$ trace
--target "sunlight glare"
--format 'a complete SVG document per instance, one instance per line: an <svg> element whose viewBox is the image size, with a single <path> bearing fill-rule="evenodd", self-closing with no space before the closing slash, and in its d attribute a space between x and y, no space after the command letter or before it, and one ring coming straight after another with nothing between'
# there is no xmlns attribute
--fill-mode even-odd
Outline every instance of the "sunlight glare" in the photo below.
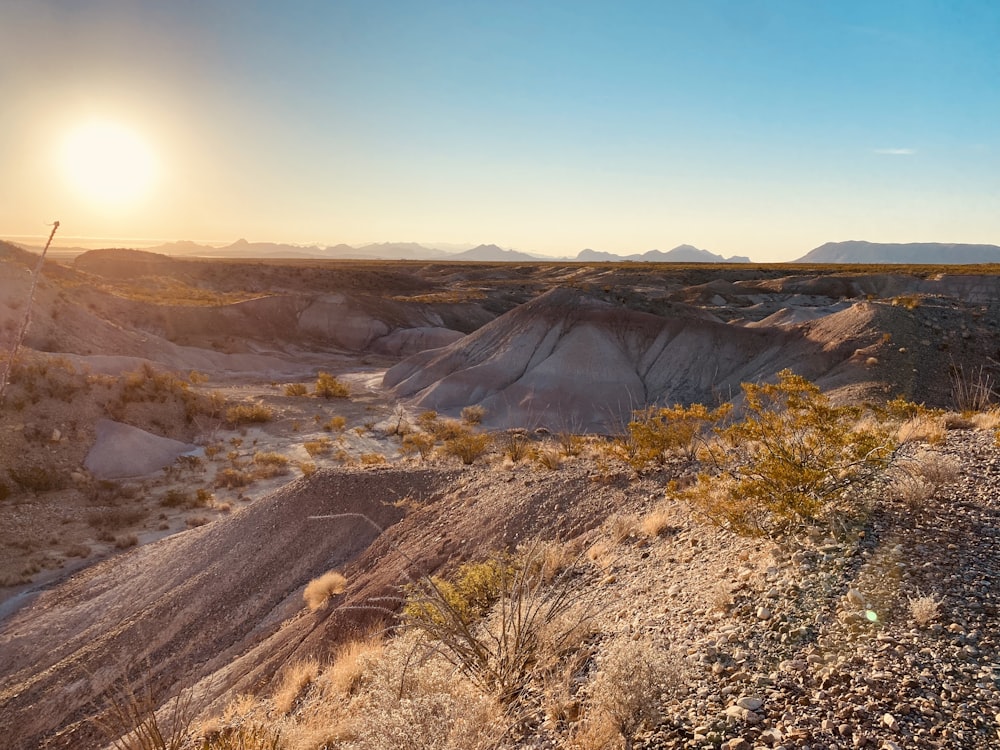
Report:
<svg viewBox="0 0 1000 750"><path fill-rule="evenodd" d="M155 156L145 141L134 130L116 122L101 120L92 120L77 127L69 133L63 143L59 156L60 165L69 184L86 199L107 208L118 208L141 198L150 190L156 176L157 168Z"/></svg>

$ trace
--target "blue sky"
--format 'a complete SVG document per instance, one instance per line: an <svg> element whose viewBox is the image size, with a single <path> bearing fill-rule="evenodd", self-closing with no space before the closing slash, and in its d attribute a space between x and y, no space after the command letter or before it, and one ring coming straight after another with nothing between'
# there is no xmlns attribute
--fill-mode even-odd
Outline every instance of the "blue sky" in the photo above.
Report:
<svg viewBox="0 0 1000 750"><path fill-rule="evenodd" d="M7 1L0 9L0 165L0 236L43 235L45 222L60 218L66 237L261 240L324 244L407 241L496 244L555 255L571 255L586 247L625 254L688 243L724 254L748 254L756 260L790 260L826 240L1000 242L1000 2L783 2L767 0L679 2L285 2ZM64 179L56 152L67 131L94 116L121 123L143 138L158 161L156 175L128 203L104 203Z"/></svg>

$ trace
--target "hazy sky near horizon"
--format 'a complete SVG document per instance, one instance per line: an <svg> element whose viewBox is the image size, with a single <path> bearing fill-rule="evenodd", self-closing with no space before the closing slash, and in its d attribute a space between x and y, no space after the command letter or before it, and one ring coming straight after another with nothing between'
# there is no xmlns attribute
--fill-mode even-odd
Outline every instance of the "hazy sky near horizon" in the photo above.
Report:
<svg viewBox="0 0 1000 750"><path fill-rule="evenodd" d="M46 237L46 223L58 218L63 245L78 237L269 241L326 244L389 241L488 243L554 255L573 255L585 247L624 254L688 243L725 255L746 254L759 261L790 260L829 240L1000 242L1000 4L993 0L814 0L662 0L658 2L370 0L270 3L229 0L0 0L0 238Z"/></svg>

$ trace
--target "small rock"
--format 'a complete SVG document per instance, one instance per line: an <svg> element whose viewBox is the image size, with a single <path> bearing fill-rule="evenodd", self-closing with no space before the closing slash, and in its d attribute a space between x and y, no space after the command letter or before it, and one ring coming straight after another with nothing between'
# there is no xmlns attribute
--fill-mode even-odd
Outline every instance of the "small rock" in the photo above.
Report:
<svg viewBox="0 0 1000 750"><path fill-rule="evenodd" d="M741 737L729 740L725 745L726 750L751 750L751 746L749 742Z"/></svg>
<svg viewBox="0 0 1000 750"><path fill-rule="evenodd" d="M889 713L885 713L882 718L882 722L887 728L892 729L896 728L898 723L894 716Z"/></svg>
<svg viewBox="0 0 1000 750"><path fill-rule="evenodd" d="M845 598L850 604L860 608L866 604L866 600L864 595L856 589L850 588L847 593Z"/></svg>
<svg viewBox="0 0 1000 750"><path fill-rule="evenodd" d="M752 711L756 711L760 709L764 702L762 699L756 696L744 696L737 701L737 705L742 708Z"/></svg>
<svg viewBox="0 0 1000 750"><path fill-rule="evenodd" d="M58 429L53 429L50 439L51 442L56 443L60 442L62 435L61 431Z"/></svg>
<svg viewBox="0 0 1000 750"><path fill-rule="evenodd" d="M757 619L762 620L768 620L771 618L772 614L771 610L764 606L759 606L756 612Z"/></svg>

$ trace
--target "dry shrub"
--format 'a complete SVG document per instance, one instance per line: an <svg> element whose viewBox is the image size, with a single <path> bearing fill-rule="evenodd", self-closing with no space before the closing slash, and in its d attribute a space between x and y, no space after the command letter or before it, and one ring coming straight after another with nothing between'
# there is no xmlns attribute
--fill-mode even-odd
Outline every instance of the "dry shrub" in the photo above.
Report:
<svg viewBox="0 0 1000 750"><path fill-rule="evenodd" d="M920 451L914 457L917 473L926 480L939 488L957 480L960 474L961 464L956 458L936 451Z"/></svg>
<svg viewBox="0 0 1000 750"><path fill-rule="evenodd" d="M344 430L347 421L345 417L337 415L330 418L323 427L324 430L331 432L340 432Z"/></svg>
<svg viewBox="0 0 1000 750"><path fill-rule="evenodd" d="M352 641L342 646L337 650L332 665L323 671L320 680L324 690L340 696L351 696L358 690L367 665L382 653L384 646L383 638L377 634L365 639Z"/></svg>
<svg viewBox="0 0 1000 750"><path fill-rule="evenodd" d="M815 385L786 369L775 384L744 384L745 419L716 431L726 450L713 457L717 474L702 473L692 487L683 490L671 489L671 494L690 503L711 520L742 534L757 535L778 534L794 526L817 523L833 524L862 514L870 495L865 492L894 463L897 447L894 428L865 420L870 411L861 406L836 406Z"/></svg>
<svg viewBox="0 0 1000 750"><path fill-rule="evenodd" d="M96 721L114 750L181 750L187 746L191 738L191 726L195 713L191 691L183 690L162 701L154 694L148 682L144 682L138 689L122 678L110 688L105 695L106 708Z"/></svg>
<svg viewBox="0 0 1000 750"><path fill-rule="evenodd" d="M301 383L289 383L284 388L284 395L292 397L304 396L308 394L308 389L306 385Z"/></svg>
<svg viewBox="0 0 1000 750"><path fill-rule="evenodd" d="M272 409L266 405L261 403L255 403L253 404L241 404L230 407L226 411L226 420L230 425L235 426L250 423L263 423L271 421L274 417L274 413Z"/></svg>
<svg viewBox="0 0 1000 750"><path fill-rule="evenodd" d="M547 446L538 450L535 457L538 464L543 467L553 471L560 469L562 465L563 455L558 449Z"/></svg>
<svg viewBox="0 0 1000 750"><path fill-rule="evenodd" d="M613 564L615 557L611 545L604 541L598 541L589 547L586 552L587 559L599 566L602 570L606 570Z"/></svg>
<svg viewBox="0 0 1000 750"><path fill-rule="evenodd" d="M148 512L142 508L117 507L94 511L90 512L87 516L87 525L99 530L117 530L140 523L146 519Z"/></svg>
<svg viewBox="0 0 1000 750"><path fill-rule="evenodd" d="M510 430L502 433L495 437L495 441L503 457L507 459L512 463L517 463L527 458L531 453L531 440L525 432L516 430Z"/></svg>
<svg viewBox="0 0 1000 750"><path fill-rule="evenodd" d="M310 581L304 589L303 596L305 602L311 611L315 611L323 606L335 595L341 594L345 590L347 581L343 575L336 571L329 571L321 576Z"/></svg>
<svg viewBox="0 0 1000 750"><path fill-rule="evenodd" d="M974 413L971 418L974 428L981 430L994 430L1000 427L1000 409L993 408L986 411Z"/></svg>
<svg viewBox="0 0 1000 750"><path fill-rule="evenodd" d="M309 477L316 473L318 469L317 465L313 462L304 461L297 464L299 469L305 477Z"/></svg>
<svg viewBox="0 0 1000 750"><path fill-rule="evenodd" d="M454 596L454 590L429 577L413 582L408 592L408 601L404 611L406 624L427 638L429 651L439 653L486 695L494 696L504 705L517 704L529 682L578 640L583 620L590 620L592 600L584 598L583 582L577 566L568 567L548 583L544 579L541 566L533 562L537 547L510 564L501 559L484 563L485 586L472 586L473 595ZM494 596L496 601L490 608L485 605Z"/></svg>
<svg viewBox="0 0 1000 750"><path fill-rule="evenodd" d="M362 453L359 457L360 463L364 466L374 466L383 465L387 463L386 457L379 453L374 452L370 453Z"/></svg>
<svg viewBox="0 0 1000 750"><path fill-rule="evenodd" d="M580 554L579 544L568 543L551 540L518 546L518 556L525 562L519 563L531 567L530 574L539 576L545 583L551 582L560 574L579 560Z"/></svg>
<svg viewBox="0 0 1000 750"><path fill-rule="evenodd" d="M910 613L915 623L919 626L925 626L939 617L940 613L940 607L943 602L937 595L921 595L913 598L908 598Z"/></svg>
<svg viewBox="0 0 1000 750"><path fill-rule="evenodd" d="M319 372L315 384L315 395L326 399L335 398L348 398L350 394L350 390L348 385L329 373L323 372Z"/></svg>
<svg viewBox="0 0 1000 750"><path fill-rule="evenodd" d="M305 442L303 446L309 456L314 457L327 454L332 448L332 441L328 438L322 438L318 440Z"/></svg>
<svg viewBox="0 0 1000 750"><path fill-rule="evenodd" d="M211 519L206 516L198 515L196 516L191 516L185 519L185 525L189 528L196 528L210 523Z"/></svg>
<svg viewBox="0 0 1000 750"><path fill-rule="evenodd" d="M894 478L890 486L890 490L895 497L902 502L913 512L921 510L934 495L936 488L934 484L917 475L909 474L902 474Z"/></svg>
<svg viewBox="0 0 1000 750"><path fill-rule="evenodd" d="M946 436L946 428L944 415L933 412L924 412L909 419L899 426L897 433L897 440L902 443L920 442L933 445L943 442Z"/></svg>
<svg viewBox="0 0 1000 750"><path fill-rule="evenodd" d="M126 549L138 545L138 537L134 534L129 534L127 535L122 535L115 538L114 546L118 549Z"/></svg>
<svg viewBox="0 0 1000 750"><path fill-rule="evenodd" d="M490 435L482 433L474 433L465 428L457 435L445 440L441 450L445 455L458 458L466 465L471 465L488 451L491 443Z"/></svg>
<svg viewBox="0 0 1000 750"><path fill-rule="evenodd" d="M469 427L458 420L452 419L440 419L435 416L435 419L427 425L426 430L430 432L439 441L445 441L461 437L471 433Z"/></svg>
<svg viewBox="0 0 1000 750"><path fill-rule="evenodd" d="M203 740L198 750L281 750L284 746L279 729L266 723L252 722L246 722L235 726L225 727L209 734Z"/></svg>
<svg viewBox="0 0 1000 750"><path fill-rule="evenodd" d="M623 543L635 535L639 528L639 521L636 516L629 514L613 514L605 523L608 532L612 543L616 545Z"/></svg>
<svg viewBox="0 0 1000 750"><path fill-rule="evenodd" d="M501 723L504 713L495 700L478 691L468 680L456 675L452 664L438 654L424 652L424 658L413 658L422 646L418 634L408 634L394 640L370 666L364 679L364 692L356 702L357 710L352 712L357 718L357 746L372 750L466 750L496 747L505 728Z"/></svg>
<svg viewBox="0 0 1000 750"><path fill-rule="evenodd" d="M319 673L319 663L313 658L292 663L284 670L277 688L274 692L273 699L274 709L281 715L290 713L296 706L305 692L317 677Z"/></svg>
<svg viewBox="0 0 1000 750"><path fill-rule="evenodd" d="M229 468L225 468L218 472L215 479L215 487L230 489L244 487L250 485L255 479L248 473L237 469Z"/></svg>
<svg viewBox="0 0 1000 750"><path fill-rule="evenodd" d="M674 516L674 512L667 503L661 503L642 518L639 524L640 529L645 535L653 538L666 535L673 529L672 522Z"/></svg>
<svg viewBox="0 0 1000 750"><path fill-rule="evenodd" d="M607 644L599 661L599 669L587 688L590 698L590 710L597 717L603 717L613 725L620 735L627 750L632 747L635 736L644 725L654 725L661 716L660 696L674 691L684 683L685 671L682 658L649 642L632 640L625 637L617 637Z"/></svg>
<svg viewBox="0 0 1000 750"><path fill-rule="evenodd" d="M708 601L709 607L713 610L723 612L727 611L733 605L733 596L732 585L726 581L719 581L712 586L708 592Z"/></svg>
<svg viewBox="0 0 1000 750"><path fill-rule="evenodd" d="M480 425L486 414L486 410L481 405L471 405L463 408L460 415L462 422L468 425Z"/></svg>
<svg viewBox="0 0 1000 750"><path fill-rule="evenodd" d="M418 454L422 459L426 459L432 454L435 444L435 440L433 436L429 434L421 432L411 432L404 436L401 443L401 452L405 455L411 455Z"/></svg>

